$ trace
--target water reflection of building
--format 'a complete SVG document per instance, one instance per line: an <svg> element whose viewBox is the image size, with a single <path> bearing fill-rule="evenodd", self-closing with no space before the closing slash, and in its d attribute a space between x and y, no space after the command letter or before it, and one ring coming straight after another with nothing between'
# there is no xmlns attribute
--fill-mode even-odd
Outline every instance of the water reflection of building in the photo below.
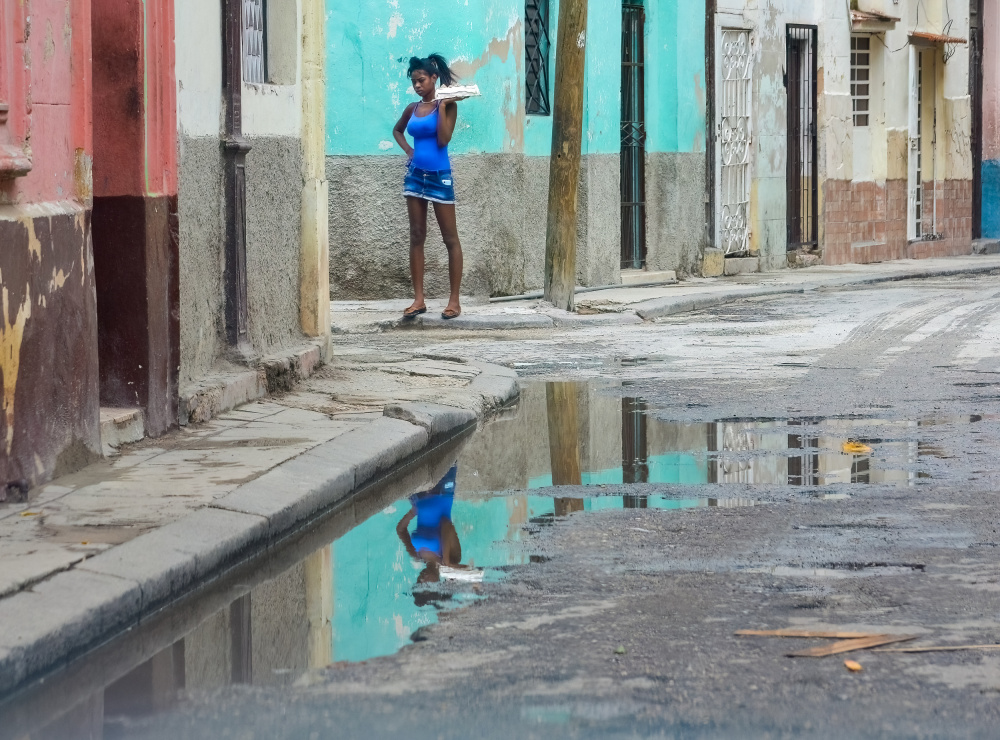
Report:
<svg viewBox="0 0 1000 740"><path fill-rule="evenodd" d="M776 485L826 485L836 483L897 483L912 480L918 451L915 442L875 440L876 450L859 454L843 450L848 441L862 442L888 428L900 430L916 426L913 422L851 419L809 420L733 420L687 423L658 420L642 398L622 396L595 384L560 384L529 386L523 390L519 411L485 428L464 451L460 489L467 492L541 488L555 485L645 483L676 484L728 483Z"/></svg>
<svg viewBox="0 0 1000 740"><path fill-rule="evenodd" d="M206 692L239 683L261 686L288 684L307 670L331 663L333 602L331 550L328 546L233 599L230 603L208 615L193 630L159 650L154 655L43 727L29 736L54 740L96 740L124 736L124 726L131 720L169 710L178 704L185 692Z"/></svg>

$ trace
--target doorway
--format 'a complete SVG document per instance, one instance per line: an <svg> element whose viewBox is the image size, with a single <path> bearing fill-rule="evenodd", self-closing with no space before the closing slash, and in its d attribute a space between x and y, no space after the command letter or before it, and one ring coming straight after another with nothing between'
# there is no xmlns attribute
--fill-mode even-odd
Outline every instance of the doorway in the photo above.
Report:
<svg viewBox="0 0 1000 740"><path fill-rule="evenodd" d="M818 206L817 85L817 27L789 24L786 30L787 155L786 172L787 207L787 250L812 249L818 248L818 221L816 217Z"/></svg>
<svg viewBox="0 0 1000 740"><path fill-rule="evenodd" d="M644 51L644 37L645 15L643 5L627 1L623 6L622 40L621 137L620 165L621 169L621 269L642 269L646 262L645 162L645 158Z"/></svg>
<svg viewBox="0 0 1000 740"><path fill-rule="evenodd" d="M750 215L752 116L752 81L753 65L751 49L751 33L748 29L732 28L720 28L717 33L716 50L716 101L715 200L717 210L715 244L728 256L749 255L750 239Z"/></svg>

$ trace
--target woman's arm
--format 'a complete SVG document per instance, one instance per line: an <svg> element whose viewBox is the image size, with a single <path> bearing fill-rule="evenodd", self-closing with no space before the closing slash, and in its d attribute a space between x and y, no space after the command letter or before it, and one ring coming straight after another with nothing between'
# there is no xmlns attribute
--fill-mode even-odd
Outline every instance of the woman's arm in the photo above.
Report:
<svg viewBox="0 0 1000 740"><path fill-rule="evenodd" d="M413 545L408 529L410 523L414 518L417 512L412 507L408 513L401 519L396 528L397 534L409 554L415 558L420 558Z"/></svg>
<svg viewBox="0 0 1000 740"><path fill-rule="evenodd" d="M405 136L405 131L413 111L417 104L412 103L407 106L402 115L393 128L393 135L395 140L410 158L413 154L413 149L408 142Z"/></svg>
<svg viewBox="0 0 1000 740"><path fill-rule="evenodd" d="M453 101L443 101L439 109L437 139L439 147L444 147L448 145L453 135L457 120L457 104Z"/></svg>

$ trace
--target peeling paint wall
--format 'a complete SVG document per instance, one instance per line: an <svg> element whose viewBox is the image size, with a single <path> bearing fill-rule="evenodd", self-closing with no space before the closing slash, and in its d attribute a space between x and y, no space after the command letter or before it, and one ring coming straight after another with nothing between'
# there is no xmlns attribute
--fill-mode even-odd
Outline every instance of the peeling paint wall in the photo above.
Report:
<svg viewBox="0 0 1000 740"><path fill-rule="evenodd" d="M785 88L787 23L818 26L818 84L819 240L828 264L967 252L970 238L967 191L971 182L971 114L968 91L968 48L963 45L940 46L925 53L925 102L922 121L924 147L923 178L927 192L926 231L932 231L934 192L938 203L937 231L944 237L926 249L910 249L906 242L906 188L909 154L909 33L915 30L969 37L968 0L863 0L859 7L901 18L892 29L871 35L871 110L869 127L854 127L850 81L852 28L849 15L850 3L813 0L763 0L759 2L720 0L718 25L751 29L754 37L753 126L751 209L751 250L760 256L761 270L785 267L787 238L787 92ZM935 166L938 186L933 184Z"/></svg>
<svg viewBox="0 0 1000 740"><path fill-rule="evenodd" d="M16 55L16 67L0 69L0 74L16 73L20 84L6 90L19 98L3 101L26 114L18 123L30 148L30 171L21 176L0 178L0 460L0 487L17 480L32 486L78 468L95 458L100 451L96 315L93 257L90 236L92 138L90 110L90 4L85 0L53 0L31 3L29 19L16 12L0 30L0 46L23 39L24 53Z"/></svg>

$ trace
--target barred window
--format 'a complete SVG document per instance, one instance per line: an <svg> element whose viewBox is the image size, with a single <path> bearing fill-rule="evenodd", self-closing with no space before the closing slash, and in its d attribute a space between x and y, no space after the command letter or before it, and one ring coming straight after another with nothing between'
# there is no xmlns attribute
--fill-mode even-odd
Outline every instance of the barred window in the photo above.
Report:
<svg viewBox="0 0 1000 740"><path fill-rule="evenodd" d="M527 114L550 115L549 88L549 56L550 52L549 27L549 0L526 0L525 9L526 109Z"/></svg>
<svg viewBox="0 0 1000 740"><path fill-rule="evenodd" d="M870 62L871 36L851 36L851 92L853 104L853 119L855 127L867 127L869 123L870 99Z"/></svg>
<svg viewBox="0 0 1000 740"><path fill-rule="evenodd" d="M244 82L255 84L264 84L267 80L266 29L266 0L242 0L242 44L243 76Z"/></svg>

